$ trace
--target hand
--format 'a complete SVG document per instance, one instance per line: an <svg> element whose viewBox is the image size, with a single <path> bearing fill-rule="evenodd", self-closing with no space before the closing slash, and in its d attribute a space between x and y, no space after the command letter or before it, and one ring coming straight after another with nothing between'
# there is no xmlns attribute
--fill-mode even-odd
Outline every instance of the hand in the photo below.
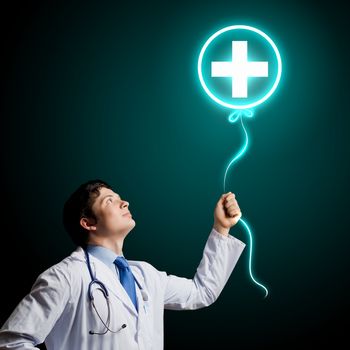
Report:
<svg viewBox="0 0 350 350"><path fill-rule="evenodd" d="M232 227L238 222L242 215L234 194L231 192L222 195L216 205L214 212L214 229L220 233L227 236L230 229Z"/></svg>

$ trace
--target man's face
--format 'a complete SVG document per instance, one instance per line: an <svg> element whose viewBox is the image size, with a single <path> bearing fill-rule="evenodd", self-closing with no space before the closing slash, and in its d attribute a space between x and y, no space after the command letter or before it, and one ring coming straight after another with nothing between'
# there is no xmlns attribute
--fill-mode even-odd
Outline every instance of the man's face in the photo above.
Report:
<svg viewBox="0 0 350 350"><path fill-rule="evenodd" d="M99 189L100 193L92 206L92 209L97 219L96 226L97 230L96 233L107 236L116 234L125 236L133 229L136 224L131 215L128 208L130 203L121 199L119 195L112 190L103 187Z"/></svg>

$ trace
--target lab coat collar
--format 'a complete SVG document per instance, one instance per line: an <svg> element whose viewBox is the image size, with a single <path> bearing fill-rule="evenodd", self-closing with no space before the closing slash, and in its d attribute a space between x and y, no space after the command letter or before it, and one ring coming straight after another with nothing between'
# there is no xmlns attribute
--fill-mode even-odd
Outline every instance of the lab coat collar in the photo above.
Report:
<svg viewBox="0 0 350 350"><path fill-rule="evenodd" d="M117 277L117 275L101 261L90 254L90 261L93 273L95 277L105 284L109 292L114 295L123 302L126 307L137 317L142 315L144 311L144 303L143 296L139 288L136 284L136 293L138 305L139 313L137 311L129 296ZM129 261L131 270L140 285L142 290L144 286L144 280L136 265L136 261ZM84 262L86 265L86 259L84 251L80 246L71 254L72 259L75 259Z"/></svg>

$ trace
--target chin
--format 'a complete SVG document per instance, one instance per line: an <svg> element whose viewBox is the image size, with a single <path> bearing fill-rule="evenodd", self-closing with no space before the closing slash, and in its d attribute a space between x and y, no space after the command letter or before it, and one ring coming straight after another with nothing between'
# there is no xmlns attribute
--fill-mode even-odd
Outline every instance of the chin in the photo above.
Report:
<svg viewBox="0 0 350 350"><path fill-rule="evenodd" d="M129 231L129 232L136 226L136 222L132 219L130 223L127 227Z"/></svg>
<svg viewBox="0 0 350 350"><path fill-rule="evenodd" d="M129 219L127 223L124 222L124 224L122 228L120 226L117 230L119 233L125 237L129 234L136 225L136 223L132 218L130 221Z"/></svg>

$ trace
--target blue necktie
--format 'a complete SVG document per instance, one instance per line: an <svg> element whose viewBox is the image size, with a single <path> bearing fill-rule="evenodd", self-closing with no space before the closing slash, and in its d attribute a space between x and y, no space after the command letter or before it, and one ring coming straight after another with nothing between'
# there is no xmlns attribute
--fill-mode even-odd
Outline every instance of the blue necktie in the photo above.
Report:
<svg viewBox="0 0 350 350"><path fill-rule="evenodd" d="M129 296L135 307L138 311L136 294L135 282L134 277L131 271L128 263L125 258L120 256L115 259L114 263L117 267L119 272L120 281Z"/></svg>

